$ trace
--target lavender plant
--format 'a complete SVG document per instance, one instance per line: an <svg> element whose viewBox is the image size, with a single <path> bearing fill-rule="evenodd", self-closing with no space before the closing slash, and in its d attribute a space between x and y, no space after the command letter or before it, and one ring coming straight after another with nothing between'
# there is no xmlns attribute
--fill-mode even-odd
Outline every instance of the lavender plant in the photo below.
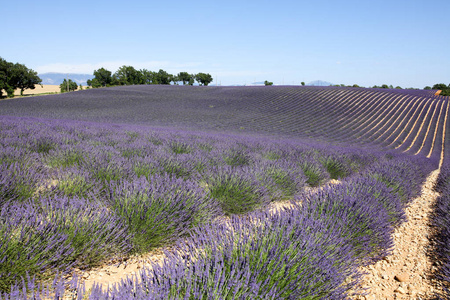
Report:
<svg viewBox="0 0 450 300"><path fill-rule="evenodd" d="M155 175L149 179L142 177L132 182L122 181L111 185L110 202L113 210L128 226L128 231L133 235L132 244L135 252L144 252L161 245L169 243L186 234L196 226L209 221L220 213L219 205L210 199L206 193L195 183L172 177L168 175L163 176Z"/></svg>
<svg viewBox="0 0 450 300"><path fill-rule="evenodd" d="M363 263L368 263L385 256L392 245L392 239L390 235L393 229L390 223L388 214L381 203L369 192L362 190L355 190L351 186L341 185L336 186L328 186L314 193L306 194L300 197L296 200L301 202L303 209L309 212L313 218L324 219L333 219L334 221L331 226L330 230L335 226L342 229L341 234L342 238L347 239L346 243L353 245L355 259L359 260Z"/></svg>
<svg viewBox="0 0 450 300"><path fill-rule="evenodd" d="M338 228L328 229L335 220L321 220L313 218L303 210L292 209L284 211L278 211L275 215L260 213L249 215L245 218L232 216L228 224L215 224L199 228L190 242L180 245L180 253L184 253L182 257L175 254L166 259L162 265L154 264L151 269L145 269L135 278L129 278L113 288L107 296L112 298L137 299L145 298L158 299L339 299L345 299L350 288L355 286L359 277L352 262L352 250L350 245L344 243ZM91 291L96 299L106 299L104 292L97 288Z"/></svg>
<svg viewBox="0 0 450 300"><path fill-rule="evenodd" d="M210 193L211 197L219 202L222 209L226 214L243 214L265 206L270 202L268 191L252 171L252 168L233 168L225 165L224 167L213 169L210 174L206 174L203 180L205 180L207 189Z"/></svg>

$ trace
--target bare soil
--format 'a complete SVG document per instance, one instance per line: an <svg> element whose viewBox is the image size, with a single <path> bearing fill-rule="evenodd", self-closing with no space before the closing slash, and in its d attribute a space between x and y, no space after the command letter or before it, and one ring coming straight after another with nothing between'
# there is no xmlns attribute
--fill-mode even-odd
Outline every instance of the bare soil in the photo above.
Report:
<svg viewBox="0 0 450 300"><path fill-rule="evenodd" d="M431 245L428 238L433 229L430 225L429 217L432 211L432 207L439 195L433 188L440 170L439 169L434 171L430 174L422 188L421 195L412 201L405 211L407 215L407 222L396 228L393 235L394 243L394 247L391 254L383 259L374 264L361 269L362 272L367 273L362 282L361 287L366 290L367 296L358 296L353 299L432 299L437 292L441 292L440 282L434 279L433 274L435 267L427 253L430 249Z"/></svg>
<svg viewBox="0 0 450 300"><path fill-rule="evenodd" d="M35 89L28 89L24 90L24 96L34 96L38 95L43 94L60 93L60 86L58 85L37 85L36 84ZM20 96L20 89L16 89L14 93L15 97ZM3 96L5 96L7 92L3 90Z"/></svg>

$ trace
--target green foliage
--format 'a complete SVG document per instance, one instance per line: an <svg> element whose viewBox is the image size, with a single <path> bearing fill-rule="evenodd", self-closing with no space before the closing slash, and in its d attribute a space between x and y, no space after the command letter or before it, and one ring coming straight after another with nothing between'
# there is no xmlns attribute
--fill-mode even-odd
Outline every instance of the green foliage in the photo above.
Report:
<svg viewBox="0 0 450 300"><path fill-rule="evenodd" d="M36 85L41 83L43 81L37 76L37 72L33 71L32 69L28 69L25 65L17 63L15 64L7 61L0 57L0 97L2 97L2 88L6 91L8 97L14 97L14 91L19 88L22 96L25 89L34 89Z"/></svg>
<svg viewBox="0 0 450 300"><path fill-rule="evenodd" d="M234 167L239 166L245 166L250 164L251 160L250 156L245 152L241 150L232 150L230 154L229 154L224 157L224 161L229 165Z"/></svg>
<svg viewBox="0 0 450 300"><path fill-rule="evenodd" d="M348 167L343 163L337 160L330 157L321 162L326 169L329 174L331 179L338 179L343 178L349 175L350 171Z"/></svg>
<svg viewBox="0 0 450 300"><path fill-rule="evenodd" d="M223 211L227 214L243 214L252 211L259 206L262 195L257 186L253 185L242 179L236 176L228 176L211 180L209 185L209 190L212 197L218 200Z"/></svg>
<svg viewBox="0 0 450 300"><path fill-rule="evenodd" d="M77 90L78 86L75 82L70 79L67 81L65 78L62 84L60 84L60 89L61 93L67 92L69 91L73 91Z"/></svg>
<svg viewBox="0 0 450 300"><path fill-rule="evenodd" d="M316 165L312 163L305 161L299 166L302 168L303 172L307 179L306 183L310 186L312 187L316 187L322 184L327 179L320 168Z"/></svg>
<svg viewBox="0 0 450 300"><path fill-rule="evenodd" d="M114 74L112 78L112 84L117 85L129 85L142 84L144 83L144 79L142 73L131 66L127 66L123 65L125 66L120 67Z"/></svg>
<svg viewBox="0 0 450 300"><path fill-rule="evenodd" d="M450 83L448 86L442 83L438 83L440 84L435 84L432 89L437 90L441 90L440 96L450 96Z"/></svg>
<svg viewBox="0 0 450 300"><path fill-rule="evenodd" d="M172 81L173 75L172 75L161 69L156 73L154 75L154 82L155 80L157 84L163 84L168 85Z"/></svg>
<svg viewBox="0 0 450 300"><path fill-rule="evenodd" d="M177 76L179 80L183 82L183 85L189 84L191 80L193 77L193 75L192 75L187 72L179 72Z"/></svg>
<svg viewBox="0 0 450 300"><path fill-rule="evenodd" d="M272 82L265 80L264 83L265 86L269 86L273 85L273 82Z"/></svg>
<svg viewBox="0 0 450 300"><path fill-rule="evenodd" d="M208 73L199 73L195 75L195 77L196 81L201 85L207 86L209 83L213 81L213 80L212 76Z"/></svg>
<svg viewBox="0 0 450 300"><path fill-rule="evenodd" d="M192 149L189 145L182 142L176 141L172 141L169 146L172 151L176 154L182 154L189 153L193 150Z"/></svg>
<svg viewBox="0 0 450 300"><path fill-rule="evenodd" d="M91 86L95 88L101 87L105 87L111 84L112 80L111 71L104 69L106 68L101 68L99 69L94 71L93 74L95 76L92 80L88 80L87 82L88 86Z"/></svg>

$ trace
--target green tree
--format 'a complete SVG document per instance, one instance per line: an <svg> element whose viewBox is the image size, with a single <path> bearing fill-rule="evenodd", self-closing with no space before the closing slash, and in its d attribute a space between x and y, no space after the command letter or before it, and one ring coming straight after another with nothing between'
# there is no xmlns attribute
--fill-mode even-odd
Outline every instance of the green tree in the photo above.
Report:
<svg viewBox="0 0 450 300"><path fill-rule="evenodd" d="M213 80L212 76L208 73L199 73L195 75L195 77L196 81L201 85L207 86L209 83L213 81Z"/></svg>
<svg viewBox="0 0 450 300"><path fill-rule="evenodd" d="M104 68L100 68L100 69L94 71L93 73L94 77L90 82L88 80L88 85L89 85L95 88L103 86L104 88L112 83L112 72Z"/></svg>
<svg viewBox="0 0 450 300"><path fill-rule="evenodd" d="M155 74L155 79L157 82L157 84L166 84L166 85L170 84L171 81L173 77L174 76L161 69L156 73Z"/></svg>
<svg viewBox="0 0 450 300"><path fill-rule="evenodd" d="M305 82L301 82L301 85L304 86L305 86Z"/></svg>
<svg viewBox="0 0 450 300"><path fill-rule="evenodd" d="M15 89L19 88L22 96L25 89L35 89L35 84L39 84L43 81L38 77L37 72L27 68L26 66L22 64L17 63L12 66L12 71L11 73L10 84Z"/></svg>
<svg viewBox="0 0 450 300"><path fill-rule="evenodd" d="M120 67L114 74L112 78L112 83L116 85L125 85L142 84L144 80L143 81L143 77L142 73L131 66L127 66L123 65L125 66Z"/></svg>
<svg viewBox="0 0 450 300"><path fill-rule="evenodd" d="M7 61L0 57L0 99L3 95L3 88L6 92L7 86Z"/></svg>
<svg viewBox="0 0 450 300"><path fill-rule="evenodd" d="M192 79L192 75L187 72L181 72L177 75L179 79L179 80L183 82L183 86L184 85L188 84L191 80Z"/></svg>
<svg viewBox="0 0 450 300"><path fill-rule="evenodd" d="M425 85L424 90L430 90L433 89L429 86L426 86Z"/></svg>
<svg viewBox="0 0 450 300"><path fill-rule="evenodd" d="M65 78L62 84L60 84L60 89L61 93L67 92L68 91L75 91L78 87L77 83L76 83L70 79L67 81Z"/></svg>
<svg viewBox="0 0 450 300"><path fill-rule="evenodd" d="M270 82L266 80L265 79L264 84L265 86L269 86L273 85L273 82Z"/></svg>
<svg viewBox="0 0 450 300"><path fill-rule="evenodd" d="M156 73L152 71L150 71L146 69L141 69L140 72L142 76L142 84L157 84L156 79Z"/></svg>
<svg viewBox="0 0 450 300"><path fill-rule="evenodd" d="M433 85L432 89L435 90L442 90L442 91L447 89L448 88L447 85L444 84L444 83L441 83Z"/></svg>
<svg viewBox="0 0 450 300"><path fill-rule="evenodd" d="M14 97L14 92L17 88L21 90L21 94L22 96L25 89L34 89L36 84L39 84L43 81L38 77L36 72L22 64L17 63L15 64L8 62L2 58L0 58L0 98L2 94L1 90L4 89L7 93L7 97Z"/></svg>
<svg viewBox="0 0 450 300"><path fill-rule="evenodd" d="M174 85L178 85L180 80L178 76L176 75L169 74L171 75L169 76Z"/></svg>

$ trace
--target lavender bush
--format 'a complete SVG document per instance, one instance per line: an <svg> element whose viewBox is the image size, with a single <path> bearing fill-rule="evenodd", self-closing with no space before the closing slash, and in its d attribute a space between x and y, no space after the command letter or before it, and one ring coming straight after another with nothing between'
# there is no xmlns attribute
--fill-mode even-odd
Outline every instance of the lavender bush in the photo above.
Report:
<svg viewBox="0 0 450 300"><path fill-rule="evenodd" d="M0 287L2 291L7 291L11 285L27 275L36 276L40 279L47 279L54 271L67 272L73 267L85 268L126 253L130 250L130 238L127 234L125 225L102 204L75 198L51 198L32 202L27 202L2 208L0 222L2 238L0 244L0 254L2 258L0 266Z"/></svg>
<svg viewBox="0 0 450 300"><path fill-rule="evenodd" d="M226 214L240 214L249 212L258 208L261 208L270 202L269 192L259 180L251 168L236 168L225 166L220 168L214 169L204 177L206 187L212 198L216 199L219 202L222 209Z"/></svg>
<svg viewBox="0 0 450 300"><path fill-rule="evenodd" d="M21 297L36 288L36 299L41 295L39 284L57 271L68 272L73 266L87 267L97 264L111 256L143 251L177 241L180 236L192 235L189 244L182 246L185 257L171 256L162 267L143 271L140 279L129 279L105 294L97 286L90 294L91 299L126 298L204 298L343 299L358 280L357 266L382 257L391 245L390 232L404 220L403 205L415 196L428 171L435 166L443 144L444 117L437 114L426 118L419 110L432 108L440 112L448 106L448 99L409 91L380 90L375 93L364 89L297 87L200 89L196 87L119 87L83 92L82 106L76 95L65 94L52 98L43 97L38 104L28 99L0 102L0 113L21 116L0 118L0 207L3 217L0 255L4 262L3 292L15 283L8 297ZM264 208L271 200L298 199L293 208L271 214L251 211ZM302 190L305 185L318 188L331 178L345 181L336 187L328 186L314 194L305 195ZM402 143L400 150L419 151L419 158L411 158L396 151L382 153ZM297 139L306 136L325 141L339 141L339 146ZM230 216L229 224L217 224L213 219L224 212ZM405 112L393 114L387 107L405 107ZM105 108L94 112L85 109L95 104ZM54 286L55 295L64 293L60 283ZM28 119L25 115L65 119ZM426 122L422 124L407 121L419 117ZM103 124L67 120L107 121ZM34 278L26 276L26 262ZM168 128L148 128L149 124ZM198 131L204 129L215 130L209 133ZM111 121L130 124L107 124ZM88 296L80 291L76 297ZM133 106L123 105L132 100ZM245 134L233 135L234 130Z"/></svg>
<svg viewBox="0 0 450 300"><path fill-rule="evenodd" d="M211 220L220 213L219 205L210 199L206 193L195 183L172 177L168 175L163 176L155 175L148 180L144 177L132 182L123 181L111 185L110 205L115 212L128 226L128 230L133 237L133 247L135 252L144 252L156 247L172 242L177 238L186 234L194 227Z"/></svg>

